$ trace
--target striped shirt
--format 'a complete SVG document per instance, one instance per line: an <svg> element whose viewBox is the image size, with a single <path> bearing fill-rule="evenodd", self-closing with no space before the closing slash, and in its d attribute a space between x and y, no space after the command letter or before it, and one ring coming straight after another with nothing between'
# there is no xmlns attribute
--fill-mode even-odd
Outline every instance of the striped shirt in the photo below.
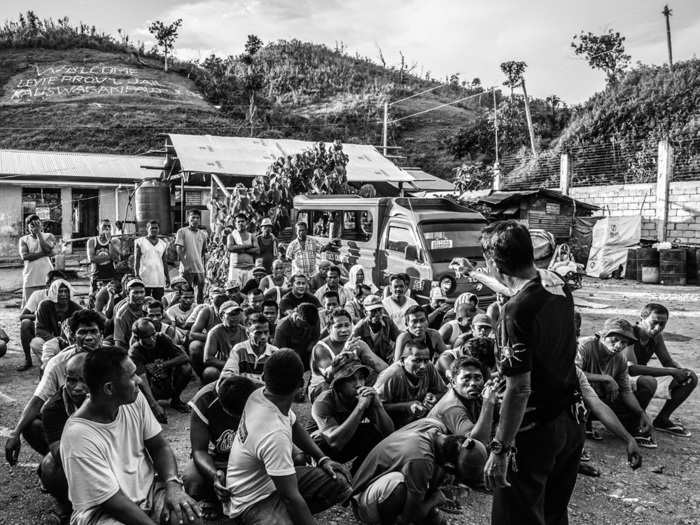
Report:
<svg viewBox="0 0 700 525"><path fill-rule="evenodd" d="M277 347L270 344L266 344L264 351L259 355L255 353L248 339L235 345L231 351L220 376L222 379L229 376L240 375L255 381L262 383L262 376L264 365L267 360L274 352L278 351Z"/></svg>

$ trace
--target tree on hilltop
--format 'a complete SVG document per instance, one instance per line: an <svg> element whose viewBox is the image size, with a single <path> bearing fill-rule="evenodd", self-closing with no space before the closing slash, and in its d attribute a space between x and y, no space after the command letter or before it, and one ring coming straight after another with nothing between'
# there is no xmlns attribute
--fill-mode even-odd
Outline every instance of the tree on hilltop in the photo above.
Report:
<svg viewBox="0 0 700 525"><path fill-rule="evenodd" d="M149 32L153 35L157 42L157 45L163 50L164 56L164 71L168 72L168 56L173 51L174 43L178 36L178 31L182 24L182 19L180 18L167 25L160 21L156 21L151 23L148 28Z"/></svg>
<svg viewBox="0 0 700 525"><path fill-rule="evenodd" d="M625 53L624 43L625 39L621 34L610 29L607 34L596 35L590 32L586 33L582 31L579 35L574 35L571 44L576 55L583 56L593 69L599 69L605 72L608 84L616 84L629 64L631 56Z"/></svg>
<svg viewBox="0 0 700 525"><path fill-rule="evenodd" d="M525 110L528 128L532 154L536 155L536 148L534 131L527 92L525 84L524 74L527 64L523 61L517 61L514 60L501 63L500 68L507 78L502 84L510 88L511 92L511 100L513 97L513 91L515 87L521 87L523 91Z"/></svg>

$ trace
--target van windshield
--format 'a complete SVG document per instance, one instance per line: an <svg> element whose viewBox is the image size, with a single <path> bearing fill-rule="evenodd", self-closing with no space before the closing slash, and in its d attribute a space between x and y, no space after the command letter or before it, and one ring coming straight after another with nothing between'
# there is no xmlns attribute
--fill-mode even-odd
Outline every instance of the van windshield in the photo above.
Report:
<svg viewBox="0 0 700 525"><path fill-rule="evenodd" d="M427 249L429 251L432 262L448 262L457 257L482 257L482 250L480 242L481 230L486 224L485 222L451 221L449 222L433 222L421 223L419 227Z"/></svg>

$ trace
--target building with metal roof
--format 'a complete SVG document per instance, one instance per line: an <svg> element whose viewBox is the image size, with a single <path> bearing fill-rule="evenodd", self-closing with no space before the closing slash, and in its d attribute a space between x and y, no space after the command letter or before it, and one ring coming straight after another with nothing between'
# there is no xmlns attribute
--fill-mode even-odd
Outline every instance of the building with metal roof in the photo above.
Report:
<svg viewBox="0 0 700 525"><path fill-rule="evenodd" d="M279 157L297 154L313 147L314 142L286 139L275 139L197 135L166 134L166 147L176 159L177 171L193 174L211 174L238 177L249 177L264 176L272 163ZM368 183L385 182L408 183L414 181L413 177L381 154L374 146L343 143L343 150L349 157L347 168L347 177L349 182Z"/></svg>

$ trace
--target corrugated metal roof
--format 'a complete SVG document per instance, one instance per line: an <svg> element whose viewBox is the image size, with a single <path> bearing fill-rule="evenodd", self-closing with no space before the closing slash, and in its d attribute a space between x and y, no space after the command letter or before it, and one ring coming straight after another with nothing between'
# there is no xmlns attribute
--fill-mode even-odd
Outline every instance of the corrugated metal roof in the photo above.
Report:
<svg viewBox="0 0 700 525"><path fill-rule="evenodd" d="M568 203L576 201L577 208L578 207L594 210L600 209L597 206L580 201L557 191L542 188L540 189L513 191L493 191L488 195L479 197L471 200L479 203L483 203L495 206L505 206L514 201L519 201L520 199L534 195L541 195L556 201Z"/></svg>
<svg viewBox="0 0 700 525"><path fill-rule="evenodd" d="M416 191L445 191L447 192L455 190L455 185L447 180L440 178L418 169L410 169L406 168L405 171L414 177L414 181L408 185L408 189L410 192L412 187Z"/></svg>
<svg viewBox="0 0 700 525"><path fill-rule="evenodd" d="M186 172L207 173L248 177L262 176L266 174L268 168L278 157L296 154L313 147L313 142L285 139L264 139L258 138L168 134L169 140L175 151L182 170ZM347 177L350 182L412 182L414 178L380 154L373 146L350 144L343 144L343 150L350 158L347 168Z"/></svg>
<svg viewBox="0 0 700 525"><path fill-rule="evenodd" d="M159 176L159 172L155 170L146 170L140 165L158 165L162 163L162 159L152 157L87 153L59 152L19 150L0 150L0 176L5 178L13 176L29 178L50 180L54 178L67 179L77 179L107 181L111 180L120 181L136 181Z"/></svg>

